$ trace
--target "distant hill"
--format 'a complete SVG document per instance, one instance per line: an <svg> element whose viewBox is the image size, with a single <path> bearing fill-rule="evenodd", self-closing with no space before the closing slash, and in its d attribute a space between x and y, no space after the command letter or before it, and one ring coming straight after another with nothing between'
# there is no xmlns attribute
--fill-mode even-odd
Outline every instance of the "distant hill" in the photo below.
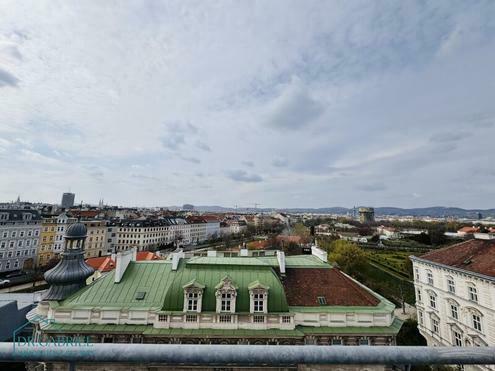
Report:
<svg viewBox="0 0 495 371"><path fill-rule="evenodd" d="M477 218L479 213L484 217L495 217L495 209L465 209L453 207L445 207L435 206L437 207L415 208L408 209L392 207L375 207L375 214L379 216L389 215L400 216L418 216L441 217L472 218ZM344 215L352 213L352 208L338 207L312 208L236 208L228 208L220 206L195 206L196 210L204 212L254 212L254 211L267 213L277 211L292 213L312 213L333 214Z"/></svg>

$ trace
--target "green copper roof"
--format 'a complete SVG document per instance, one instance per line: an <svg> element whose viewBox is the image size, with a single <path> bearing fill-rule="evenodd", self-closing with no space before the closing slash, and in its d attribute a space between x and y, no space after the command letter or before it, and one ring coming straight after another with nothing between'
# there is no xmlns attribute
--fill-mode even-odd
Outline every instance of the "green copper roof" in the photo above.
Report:
<svg viewBox="0 0 495 371"><path fill-rule="evenodd" d="M278 267L278 261L276 256L268 256L264 257L194 257L187 261L187 265L231 265L254 266L263 266ZM329 264L312 255L299 255L295 256L285 256L286 268L296 268L300 267L313 268L313 267L320 268L330 267Z"/></svg>
<svg viewBox="0 0 495 371"><path fill-rule="evenodd" d="M305 335L342 335L351 334L374 335L396 335L399 331L403 323L400 319L396 318L391 326L359 327L320 327L298 326L293 330L270 329L264 330L257 330L239 329L235 330L211 329L185 329L181 328L167 329L161 329L153 328L152 325L113 325L91 324L74 324L52 323L43 328L43 331L50 333L84 333L141 334L151 336L171 336L200 337L204 338L213 337L231 338L240 337L302 337Z"/></svg>
<svg viewBox="0 0 495 371"><path fill-rule="evenodd" d="M257 280L269 287L268 312L288 312L288 307L283 287L277 275L274 271L272 267L265 265L258 266L248 265L192 264L181 262L178 269L168 290L163 305L163 310L174 311L179 311L183 310L183 286L194 278L198 281L205 285L202 302L202 312L215 312L216 306L215 288L222 279L227 275L233 280L238 287L236 302L236 312L249 312L250 308L250 302L248 285ZM224 258L228 260L237 258Z"/></svg>
<svg viewBox="0 0 495 371"><path fill-rule="evenodd" d="M249 294L248 285L257 280L270 288L269 293L268 312L289 312L282 284L272 267L267 265L256 266L250 265L244 266L212 264L214 265L192 264L181 261L176 272L172 270L172 265L165 261L155 261L151 262L130 262L120 283L114 283L114 272L109 273L76 293L60 303L60 307L80 308L84 307L115 308L127 308L142 307L172 311L183 311L184 287L192 282L197 282L204 286L202 305L202 312L216 311L215 287L227 274L238 287L236 306L236 312L249 312ZM136 292L147 292L143 300L136 300Z"/></svg>
<svg viewBox="0 0 495 371"><path fill-rule="evenodd" d="M110 272L104 276L69 297L60 303L60 307L114 307L119 308L134 307L161 308L165 299L166 293L173 282L173 278L177 272L172 272L172 265L165 261L158 262L131 262L127 268L125 273L120 283L114 283L114 271ZM144 299L139 301L135 299L137 292L146 292Z"/></svg>

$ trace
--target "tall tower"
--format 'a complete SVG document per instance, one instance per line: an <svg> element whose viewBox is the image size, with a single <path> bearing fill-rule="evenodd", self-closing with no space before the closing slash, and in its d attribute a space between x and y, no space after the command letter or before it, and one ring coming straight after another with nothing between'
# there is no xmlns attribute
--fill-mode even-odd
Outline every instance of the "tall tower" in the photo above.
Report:
<svg viewBox="0 0 495 371"><path fill-rule="evenodd" d="M66 209L74 206L75 194L73 193L67 192L63 194L61 202L61 207Z"/></svg>
<svg viewBox="0 0 495 371"><path fill-rule="evenodd" d="M53 268L44 274L45 279L50 286L50 289L42 300L63 300L86 285L86 280L90 275L94 273L94 269L84 262L84 245L87 233L87 229L85 225L79 222L69 226L64 237L65 243L64 250L61 254L61 261Z"/></svg>

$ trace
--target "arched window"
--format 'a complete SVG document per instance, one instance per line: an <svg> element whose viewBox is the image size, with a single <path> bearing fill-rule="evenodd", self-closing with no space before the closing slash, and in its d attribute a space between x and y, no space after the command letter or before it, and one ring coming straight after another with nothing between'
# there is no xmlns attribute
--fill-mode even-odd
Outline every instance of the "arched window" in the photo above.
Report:
<svg viewBox="0 0 495 371"><path fill-rule="evenodd" d="M428 303L431 308L437 310L438 308L437 298L437 294L433 291L431 290L427 290L429 299Z"/></svg>

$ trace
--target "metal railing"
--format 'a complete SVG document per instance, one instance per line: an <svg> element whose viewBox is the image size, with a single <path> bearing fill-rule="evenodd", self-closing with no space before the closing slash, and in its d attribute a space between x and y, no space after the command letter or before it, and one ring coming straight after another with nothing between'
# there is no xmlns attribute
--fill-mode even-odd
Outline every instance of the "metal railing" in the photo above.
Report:
<svg viewBox="0 0 495 371"><path fill-rule="evenodd" d="M298 345L196 345L174 344L114 344L92 343L85 345L65 345L55 346L51 344L16 344L0 342L0 362L34 362L38 361L49 362L92 363L108 362L117 363L159 363L173 365L234 365L279 366L303 364L360 364L401 365L424 364L495 364L495 347L423 347L401 346L334 346Z"/></svg>

